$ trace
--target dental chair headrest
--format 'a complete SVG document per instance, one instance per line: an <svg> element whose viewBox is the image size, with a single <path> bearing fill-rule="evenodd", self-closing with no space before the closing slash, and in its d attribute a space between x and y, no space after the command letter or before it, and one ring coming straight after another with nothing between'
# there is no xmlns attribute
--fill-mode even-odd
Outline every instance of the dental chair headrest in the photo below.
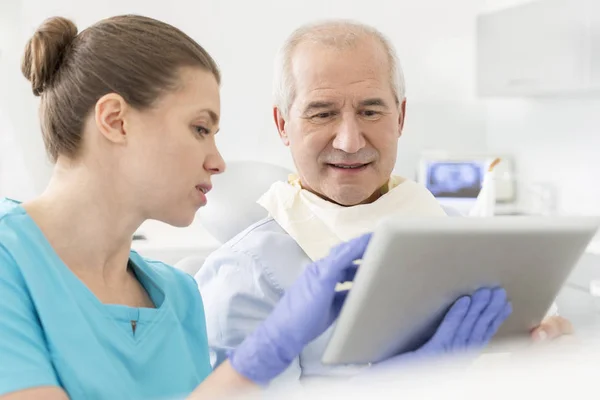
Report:
<svg viewBox="0 0 600 400"><path fill-rule="evenodd" d="M281 166L257 161L228 161L226 170L223 174L214 176L212 180L213 188L207 195L208 201L207 205L199 210L198 215L200 224L215 238L223 244L254 223L264 218L268 215L267 211L255 202L277 181L287 181L289 175L293 172Z"/></svg>

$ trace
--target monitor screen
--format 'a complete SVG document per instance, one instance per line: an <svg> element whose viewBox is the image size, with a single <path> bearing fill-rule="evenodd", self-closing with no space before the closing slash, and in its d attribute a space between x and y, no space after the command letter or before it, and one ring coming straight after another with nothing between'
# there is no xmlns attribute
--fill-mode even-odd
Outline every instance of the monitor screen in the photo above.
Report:
<svg viewBox="0 0 600 400"><path fill-rule="evenodd" d="M425 182L428 189L437 198L472 199L476 199L481 189L483 178L488 165L487 161L428 161L426 169L426 177Z"/></svg>

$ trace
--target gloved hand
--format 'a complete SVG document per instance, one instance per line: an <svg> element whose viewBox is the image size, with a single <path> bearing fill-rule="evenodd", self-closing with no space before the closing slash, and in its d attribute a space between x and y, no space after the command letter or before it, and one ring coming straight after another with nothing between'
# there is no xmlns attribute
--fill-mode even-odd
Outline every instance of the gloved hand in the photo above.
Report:
<svg viewBox="0 0 600 400"><path fill-rule="evenodd" d="M465 296L459 299L450 309L434 335L426 344L415 352L420 355L461 352L467 350L476 350L485 347L495 334L501 325L512 313L512 305L507 299L506 291L501 288L490 289L484 288L478 290L470 297Z"/></svg>
<svg viewBox="0 0 600 400"><path fill-rule="evenodd" d="M493 337L499 328L512 312L512 305L507 299L506 291L501 288L490 289L483 288L478 290L471 296L464 296L458 299L449 310L433 336L428 342L415 351L404 353L375 365L373 370L383 370L415 360L476 351L486 346Z"/></svg>
<svg viewBox="0 0 600 400"><path fill-rule="evenodd" d="M229 361L233 368L239 373L257 384L265 385L286 369L308 343L320 336L336 320L348 292L335 292L336 284L354 280L357 268L355 261L361 259L372 235L367 234L337 246L323 259L310 264L284 295L268 318L230 354Z"/></svg>

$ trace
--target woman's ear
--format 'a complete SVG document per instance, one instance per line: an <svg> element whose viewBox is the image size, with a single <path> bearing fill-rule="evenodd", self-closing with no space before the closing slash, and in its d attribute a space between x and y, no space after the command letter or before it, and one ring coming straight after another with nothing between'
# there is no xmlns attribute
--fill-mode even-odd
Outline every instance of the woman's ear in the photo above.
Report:
<svg viewBox="0 0 600 400"><path fill-rule="evenodd" d="M95 122L98 129L102 136L111 142L116 143L123 143L127 140L124 124L124 118L126 111L127 113L128 106L124 99L119 95L114 93L106 94L98 100L95 107Z"/></svg>

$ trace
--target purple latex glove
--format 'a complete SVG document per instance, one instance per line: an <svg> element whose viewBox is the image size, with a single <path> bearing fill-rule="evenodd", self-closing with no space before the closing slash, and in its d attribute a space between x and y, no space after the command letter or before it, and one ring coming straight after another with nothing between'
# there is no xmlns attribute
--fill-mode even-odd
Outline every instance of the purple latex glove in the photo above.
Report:
<svg viewBox="0 0 600 400"><path fill-rule="evenodd" d="M498 330L502 324L512 313L512 305L507 299L507 292L501 288L490 289L483 288L476 291L471 297L465 296L456 301L447 313L433 337L423 346L414 352L420 355L451 353L480 349L486 346Z"/></svg>
<svg viewBox="0 0 600 400"><path fill-rule="evenodd" d="M502 324L512 313L512 305L507 299L506 291L501 288L490 289L483 288L478 290L471 296L463 296L456 301L446 314L443 320L430 340L417 350L401 354L374 365L372 370L381 371L405 364L410 361L417 361L447 355L456 355L477 351L486 346L496 333Z"/></svg>
<svg viewBox="0 0 600 400"><path fill-rule="evenodd" d="M335 292L336 284L354 280L357 268L355 261L361 259L371 238L371 233L336 246L325 259L310 264L284 295L268 318L230 354L230 363L237 372L258 384L265 385L286 369L299 354L305 346L326 331L338 316L348 291Z"/></svg>

